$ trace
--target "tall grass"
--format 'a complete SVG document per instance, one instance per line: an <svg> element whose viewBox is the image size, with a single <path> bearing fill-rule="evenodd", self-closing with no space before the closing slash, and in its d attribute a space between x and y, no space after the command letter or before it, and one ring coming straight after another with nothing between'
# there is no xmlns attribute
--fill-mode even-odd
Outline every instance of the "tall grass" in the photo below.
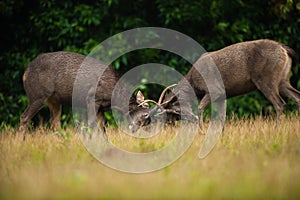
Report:
<svg viewBox="0 0 300 200"><path fill-rule="evenodd" d="M248 120L228 120L223 134L213 151L205 159L199 160L198 153L206 135L198 134L189 150L175 163L159 171L145 174L129 174L116 171L103 165L93 158L85 149L72 127L54 133L41 127L35 130L23 141L17 136L19 132L9 127L3 127L0 136L0 199L102 199L106 198L113 199L185 198L226 199L300 199L300 120L295 117L285 117L276 124L273 120L258 118ZM123 135L115 129L111 128L108 131L108 137L114 144L130 151L143 152L156 150L167 144L174 136L174 128L167 128L158 136L149 139L134 139Z"/></svg>

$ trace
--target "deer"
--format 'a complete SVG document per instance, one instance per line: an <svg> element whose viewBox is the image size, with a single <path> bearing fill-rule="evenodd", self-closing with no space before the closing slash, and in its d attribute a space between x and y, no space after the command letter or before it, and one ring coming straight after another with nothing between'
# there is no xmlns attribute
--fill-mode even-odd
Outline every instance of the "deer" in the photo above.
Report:
<svg viewBox="0 0 300 200"><path fill-rule="evenodd" d="M150 100L158 106L153 109L159 110L160 114L167 113L169 119L174 119L174 116L179 116L182 109L188 109L186 105L179 105L179 100L185 101L188 100L191 92L185 89L187 84L190 84L200 102L198 105L198 117L191 112L190 113L189 121L198 121L200 129L203 131L203 112L212 102L210 94L204 78L200 75L199 70L207 70L210 66L206 64L213 60L222 78L227 99L233 97L251 92L258 89L272 104L275 108L277 122L284 111L286 103L281 96L286 97L294 101L298 109L298 116L300 116L300 92L291 85L290 81L291 69L297 65L296 54L293 49L281 43L267 39L259 39L261 40L248 41L234 44L219 50L202 54L184 77L185 81L181 80L173 90L167 94L165 90L161 95L158 102ZM215 94L215 100L218 100L217 91ZM220 91L219 98L224 98ZM146 99L142 104L150 101Z"/></svg>
<svg viewBox="0 0 300 200"><path fill-rule="evenodd" d="M70 106L72 103L72 95L75 80L80 69L81 69L81 75L91 76L94 72L93 69L102 70L103 74L97 83L96 89L87 81L81 83L82 91L79 92L83 93L77 97L76 101L86 106L88 115L88 124L91 125L97 120L92 117L91 110L95 109L97 116L99 126L105 133L105 120L104 112L111 109L111 96L115 86L119 79L119 76L113 68L96 59L76 53L63 51L57 52L43 53L38 56L32 61L29 64L23 75L23 84L29 103L27 107L20 118L20 130L24 133L24 137L30 121L46 103L50 112L50 128L54 130L61 126L61 118L62 106ZM130 116L133 131L135 131L141 126L148 123L149 118L149 106L146 102L143 106L139 106L144 100L144 96L140 90L135 97L132 93L129 103L129 111L125 114ZM87 68L80 68L83 62ZM123 112L125 108L117 108ZM95 91L94 93L90 91Z"/></svg>

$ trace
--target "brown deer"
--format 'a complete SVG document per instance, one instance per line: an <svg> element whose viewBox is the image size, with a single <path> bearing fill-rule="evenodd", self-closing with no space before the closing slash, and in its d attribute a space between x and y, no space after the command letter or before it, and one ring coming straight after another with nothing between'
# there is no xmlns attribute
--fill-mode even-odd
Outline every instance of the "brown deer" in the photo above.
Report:
<svg viewBox="0 0 300 200"><path fill-rule="evenodd" d="M244 94L258 89L274 106L278 120L284 109L285 102L280 95L284 96L294 101L298 108L298 114L300 117L300 92L291 86L289 79L290 78L291 68L297 64L294 50L287 46L278 42L266 39L251 41L238 43L213 52L206 53L200 57L187 74L185 78L192 87L198 99L201 99L200 104L198 105L199 125L202 130L203 124L203 111L211 102L211 96L205 81L201 75L199 70L207 70L210 60L214 62L218 69L224 84L226 95L229 98ZM164 108L163 112L169 115L179 115L181 110L186 108L179 104L179 100L185 100L189 99L189 91L185 90L186 86L186 82L180 81L175 89L170 93L165 96L163 101L161 100L156 104ZM197 117L191 113L190 119L198 121Z"/></svg>
<svg viewBox="0 0 300 200"><path fill-rule="evenodd" d="M91 69L98 69L104 71L98 83L95 94L92 99L90 95L91 87L88 81L82 82L82 94L77 97L76 101L86 105L88 109L88 120L90 125L96 120L91 117L91 100L95 101L94 105L97 112L97 116L100 127L105 131L105 121L104 112L110 109L111 101L111 96L114 88L119 79L118 75L112 68L97 60L80 54L69 52L62 52L45 53L40 55L29 64L23 76L24 89L29 100L29 105L21 116L20 121L20 130L25 131L31 118L42 108L44 104L48 105L50 112L50 120L51 128L55 129L60 126L60 120L62 108L62 105L71 105L74 84L79 68L83 75L90 76L94 73ZM142 125L149 120L149 106L146 102L145 106L138 106L144 99L143 94L139 91L136 98L133 94L129 102L129 113L127 113L132 121L130 123L134 125L134 131L138 129L138 126ZM84 63L88 68L81 68L79 67ZM123 112L123 108L119 108Z"/></svg>

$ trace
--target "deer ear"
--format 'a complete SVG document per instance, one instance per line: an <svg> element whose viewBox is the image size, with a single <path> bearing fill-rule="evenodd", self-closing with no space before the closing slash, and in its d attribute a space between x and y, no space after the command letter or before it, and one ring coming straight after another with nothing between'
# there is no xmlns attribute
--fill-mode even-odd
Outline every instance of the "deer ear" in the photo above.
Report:
<svg viewBox="0 0 300 200"><path fill-rule="evenodd" d="M140 90L139 90L136 96L136 100L137 104L141 104L144 100L144 96ZM147 108L149 108L149 104L148 103L144 103L142 106L142 107Z"/></svg>

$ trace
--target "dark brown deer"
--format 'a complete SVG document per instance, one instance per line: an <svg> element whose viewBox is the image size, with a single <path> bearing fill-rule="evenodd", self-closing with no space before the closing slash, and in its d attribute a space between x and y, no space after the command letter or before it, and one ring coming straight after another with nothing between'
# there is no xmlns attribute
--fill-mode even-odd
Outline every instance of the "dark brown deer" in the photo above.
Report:
<svg viewBox="0 0 300 200"><path fill-rule="evenodd" d="M284 109L285 102L280 95L284 96L294 101L298 108L298 114L300 117L300 92L291 86L289 79L290 78L291 68L297 64L294 50L285 45L278 42L266 39L238 43L224 48L220 50L208 53L201 56L186 75L185 78L193 88L197 98L202 100L198 106L199 125L202 130L203 124L203 111L211 102L211 97L204 79L200 74L198 70L205 70L210 66L206 64L211 60L215 63L219 71L224 84L224 88L226 92L226 97L230 98L250 92L258 89L273 105L276 111L278 120ZM159 107L164 107L164 112L170 115L179 115L184 106L178 104L179 99L185 100L189 99L189 91L185 90L187 84L183 81L180 81L175 89L170 93L165 96L164 100L158 103ZM196 120L197 118L191 114L191 119Z"/></svg>
<svg viewBox="0 0 300 200"><path fill-rule="evenodd" d="M94 72L90 69L96 69L103 70L103 74L99 80L94 97L92 99L90 95L91 87L89 81L82 82L82 94L76 97L76 102L80 102L82 105L86 105L88 109L88 120L90 125L96 120L90 117L92 108L89 106L91 103L91 99L95 101L94 105L97 112L98 123L105 132L105 121L104 112L110 109L111 101L111 96L114 88L119 79L118 75L114 70L98 60L75 53L69 52L54 52L40 55L29 64L23 76L24 89L29 100L29 105L21 116L20 121L20 129L25 131L31 118L42 108L44 104L48 105L50 112L50 120L51 128L55 129L60 126L60 120L62 108L62 105L72 105L72 97L74 82L81 65L84 63L88 68L81 70L82 75L91 76ZM135 131L139 125L142 125L149 120L149 105L145 103L145 106L138 106L144 99L142 92L138 92L137 97L132 95L129 102L129 113L127 113L131 118L131 122L134 126Z"/></svg>

